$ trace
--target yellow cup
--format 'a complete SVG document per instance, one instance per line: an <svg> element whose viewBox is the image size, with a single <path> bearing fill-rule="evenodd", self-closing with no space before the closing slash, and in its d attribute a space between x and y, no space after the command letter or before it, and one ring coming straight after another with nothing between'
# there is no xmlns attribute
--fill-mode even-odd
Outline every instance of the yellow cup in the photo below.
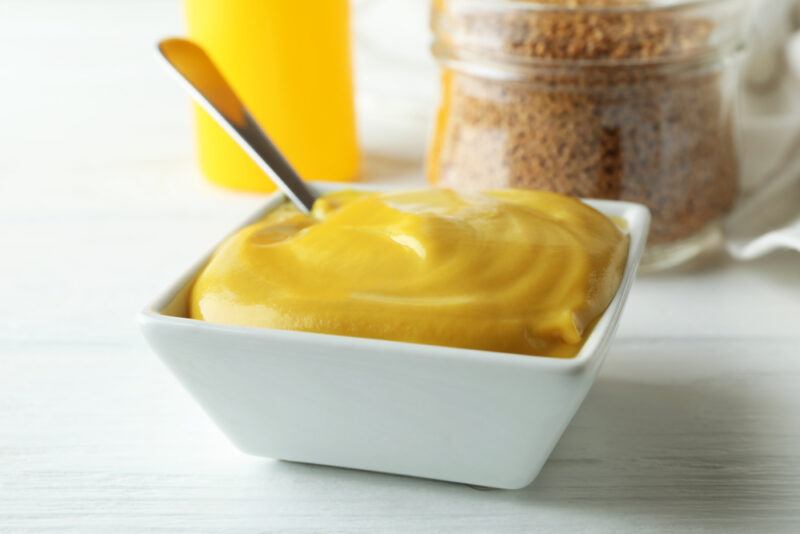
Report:
<svg viewBox="0 0 800 534"><path fill-rule="evenodd" d="M260 124L302 177L309 180L350 181L357 179L359 158L356 134L351 62L348 0L185 0L189 36L204 47ZM209 181L230 188L253 191L269 191L275 188L252 161L202 109L195 107L200 166Z"/></svg>

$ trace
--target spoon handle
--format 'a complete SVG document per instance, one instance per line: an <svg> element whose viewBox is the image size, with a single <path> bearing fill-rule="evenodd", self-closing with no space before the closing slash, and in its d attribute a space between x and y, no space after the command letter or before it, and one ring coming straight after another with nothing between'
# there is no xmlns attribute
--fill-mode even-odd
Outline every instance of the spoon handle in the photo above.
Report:
<svg viewBox="0 0 800 534"><path fill-rule="evenodd" d="M158 45L159 51L172 71L178 74L185 87L193 97L242 148L296 206L303 212L309 212L317 196L300 177L258 124L203 49L189 40L179 38L163 39Z"/></svg>

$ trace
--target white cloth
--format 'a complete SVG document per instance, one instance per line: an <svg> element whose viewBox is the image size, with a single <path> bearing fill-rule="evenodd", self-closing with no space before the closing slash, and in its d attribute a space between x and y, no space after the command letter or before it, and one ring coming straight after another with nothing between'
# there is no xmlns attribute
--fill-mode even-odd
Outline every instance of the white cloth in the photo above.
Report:
<svg viewBox="0 0 800 534"><path fill-rule="evenodd" d="M743 196L739 205L726 224L726 250L736 259L745 260L757 258L778 249L787 248L800 251L800 30L800 0L759 0L755 8L754 25L751 31L750 48L741 80L740 103L741 151L742 156Z"/></svg>

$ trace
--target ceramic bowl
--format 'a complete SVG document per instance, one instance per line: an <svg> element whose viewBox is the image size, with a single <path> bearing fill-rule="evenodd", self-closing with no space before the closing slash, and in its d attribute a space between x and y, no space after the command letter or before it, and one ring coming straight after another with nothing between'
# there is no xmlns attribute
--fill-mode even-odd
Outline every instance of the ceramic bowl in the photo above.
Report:
<svg viewBox="0 0 800 534"><path fill-rule="evenodd" d="M311 333L219 325L186 318L190 286L209 256L196 264L138 316L147 341L172 372L235 445L245 453L272 458L430 478L511 490L528 485L536 476L585 397L607 353L644 249L650 218L647 209L637 204L611 201L585 201L607 215L624 220L631 238L624 276L616 295L575 359L559 359ZM276 194L246 224L261 217L283 200Z"/></svg>

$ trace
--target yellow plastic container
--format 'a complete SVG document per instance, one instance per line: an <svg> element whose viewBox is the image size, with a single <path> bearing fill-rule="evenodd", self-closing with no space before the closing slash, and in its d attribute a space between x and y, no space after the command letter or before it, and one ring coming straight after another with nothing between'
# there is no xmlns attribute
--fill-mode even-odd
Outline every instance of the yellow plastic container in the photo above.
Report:
<svg viewBox="0 0 800 534"><path fill-rule="evenodd" d="M351 181L357 179L359 158L356 134L351 62L348 0L185 0L189 37L204 47L261 125L304 179L329 181ZM202 109L195 107L200 166L210 181L230 188L253 191L271 191L274 187L252 161Z"/></svg>

